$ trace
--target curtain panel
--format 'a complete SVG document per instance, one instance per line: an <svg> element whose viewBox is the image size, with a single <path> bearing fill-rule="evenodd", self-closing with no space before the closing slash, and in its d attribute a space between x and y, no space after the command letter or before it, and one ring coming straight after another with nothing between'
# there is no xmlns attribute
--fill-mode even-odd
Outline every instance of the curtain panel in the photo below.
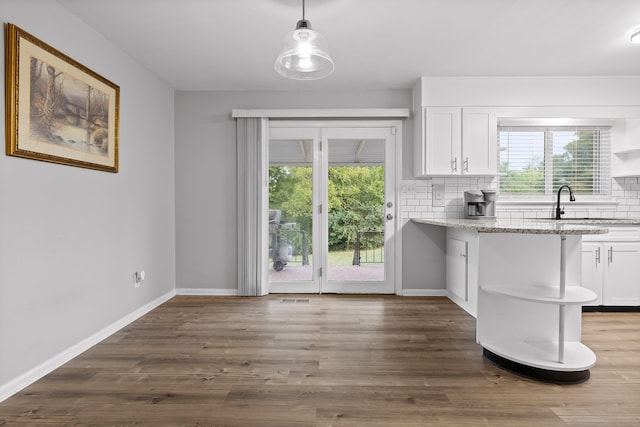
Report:
<svg viewBox="0 0 640 427"><path fill-rule="evenodd" d="M266 248L268 237L268 217L266 211L268 192L266 175L268 171L267 159L268 127L268 118L237 118L237 207L238 219L237 223L238 249L238 296L260 296L268 294L266 268Z"/></svg>

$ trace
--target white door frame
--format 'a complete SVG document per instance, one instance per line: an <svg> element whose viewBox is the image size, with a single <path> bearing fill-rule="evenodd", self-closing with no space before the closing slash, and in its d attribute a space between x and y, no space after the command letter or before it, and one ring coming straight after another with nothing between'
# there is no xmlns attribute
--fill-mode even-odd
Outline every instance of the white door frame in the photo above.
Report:
<svg viewBox="0 0 640 427"><path fill-rule="evenodd" d="M393 277L389 278L393 283L393 292L398 295L402 295L402 248L401 229L402 221L400 217L400 187L402 175L402 120L383 120L379 119L365 120L330 120L316 119L314 120L295 121L289 120L269 120L270 128L314 128L319 130L325 128L393 128L395 132L395 138L393 152L391 156L393 162L392 181L387 199L393 203L393 207L385 209L385 215L389 213L393 215L392 234L390 243L395 254L392 261ZM274 284L269 283L270 293L300 292L300 287L293 284L282 283ZM349 293L371 293L366 287L350 284ZM314 204L322 196L323 188L314 187ZM315 230L324 227L314 227L313 245L319 245L322 240ZM316 283L320 283L319 276L319 269L314 265L313 279ZM320 220L318 208L314 208L314 221ZM322 287L318 289L313 288L309 290L314 293L323 291ZM326 261L322 260L322 267L326 270ZM266 156L268 156L268 150L264 150ZM314 170L314 179L317 172ZM265 246L264 250L269 251Z"/></svg>

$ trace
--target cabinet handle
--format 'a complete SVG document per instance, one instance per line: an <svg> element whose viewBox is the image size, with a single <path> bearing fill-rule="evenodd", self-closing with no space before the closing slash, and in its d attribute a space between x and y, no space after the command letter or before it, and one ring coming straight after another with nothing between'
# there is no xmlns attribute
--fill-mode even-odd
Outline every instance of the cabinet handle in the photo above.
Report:
<svg viewBox="0 0 640 427"><path fill-rule="evenodd" d="M467 172L468 172L469 168L468 167L468 157L466 157L464 163L464 171Z"/></svg>
<svg viewBox="0 0 640 427"><path fill-rule="evenodd" d="M466 258L466 254L464 253L460 253L460 256L464 258Z"/></svg>
<svg viewBox="0 0 640 427"><path fill-rule="evenodd" d="M599 264L601 262L600 255L600 249L599 246L596 250L595 256L595 260L596 264Z"/></svg>
<svg viewBox="0 0 640 427"><path fill-rule="evenodd" d="M457 157L455 157L452 161L452 168L453 172L457 172Z"/></svg>
<svg viewBox="0 0 640 427"><path fill-rule="evenodd" d="M612 264L613 262L613 248L611 245L608 250L608 258L609 264Z"/></svg>

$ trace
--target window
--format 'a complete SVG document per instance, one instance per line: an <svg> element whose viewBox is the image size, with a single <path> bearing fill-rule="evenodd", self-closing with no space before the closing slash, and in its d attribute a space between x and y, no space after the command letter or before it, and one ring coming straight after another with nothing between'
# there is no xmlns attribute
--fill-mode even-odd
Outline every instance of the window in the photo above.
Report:
<svg viewBox="0 0 640 427"><path fill-rule="evenodd" d="M554 194L561 185L568 183L576 194L606 196L610 194L610 142L611 126L584 125L576 126L505 125L502 121L498 127L500 195L511 196L525 195L530 196Z"/></svg>

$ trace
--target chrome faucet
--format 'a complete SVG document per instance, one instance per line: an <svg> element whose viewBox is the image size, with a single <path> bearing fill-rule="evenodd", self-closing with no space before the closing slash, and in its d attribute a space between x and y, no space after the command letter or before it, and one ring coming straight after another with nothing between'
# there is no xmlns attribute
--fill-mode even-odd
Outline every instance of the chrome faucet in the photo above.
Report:
<svg viewBox="0 0 640 427"><path fill-rule="evenodd" d="M576 201L572 190L570 186L565 184L561 186L558 190L557 197L557 204L555 212L556 212L555 219L561 219L561 215L565 214L564 213L564 209L560 207L560 199L561 191L565 188L567 188L569 192L570 197L570 201L572 202Z"/></svg>

